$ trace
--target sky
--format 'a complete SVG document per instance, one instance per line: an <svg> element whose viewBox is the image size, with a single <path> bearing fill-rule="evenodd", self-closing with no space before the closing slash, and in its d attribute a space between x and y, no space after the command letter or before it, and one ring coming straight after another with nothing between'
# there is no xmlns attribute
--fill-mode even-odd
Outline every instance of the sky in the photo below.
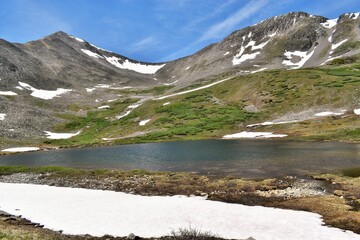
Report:
<svg viewBox="0 0 360 240"><path fill-rule="evenodd" d="M303 11L315 15L320 15L332 19L344 13L351 12L360 12L360 0L355 0L0 0L0 38L13 42L23 43L41 38L57 31L63 31L83 39L97 46L117 53L136 60L150 62L161 62L175 59L189 55L212 43L218 42L234 31L254 24L264 19L294 11Z"/></svg>

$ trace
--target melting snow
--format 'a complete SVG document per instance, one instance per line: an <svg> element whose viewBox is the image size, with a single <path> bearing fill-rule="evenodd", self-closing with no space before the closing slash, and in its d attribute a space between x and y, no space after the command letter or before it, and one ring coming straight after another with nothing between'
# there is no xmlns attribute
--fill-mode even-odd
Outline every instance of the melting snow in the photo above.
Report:
<svg viewBox="0 0 360 240"><path fill-rule="evenodd" d="M290 52L287 51L283 54L289 59L287 60L283 60L282 64L289 66L294 66L290 69L297 69L302 67L312 56L316 48L314 48L310 53L298 51ZM293 56L300 57L301 60L296 63L294 63L291 61L293 58Z"/></svg>
<svg viewBox="0 0 360 240"><path fill-rule="evenodd" d="M45 90L37 89L33 87L28 84L23 82L19 82L19 85L24 88L28 90L32 91L31 96L38 98L40 98L46 100L53 99L51 98L57 97L62 94L72 91L71 89L67 89L59 88L56 90L50 91L52 90Z"/></svg>
<svg viewBox="0 0 360 240"><path fill-rule="evenodd" d="M144 126L150 121L152 120L150 119L146 119L148 120L144 120L139 122L139 126Z"/></svg>
<svg viewBox="0 0 360 240"><path fill-rule="evenodd" d="M75 133L53 133L49 131L44 131L46 134L48 139L67 139L77 135L80 134L80 131L79 131Z"/></svg>
<svg viewBox="0 0 360 240"><path fill-rule="evenodd" d="M354 109L353 113L354 111L354 114L359 115L360 115L360 109Z"/></svg>
<svg viewBox="0 0 360 240"><path fill-rule="evenodd" d="M17 93L10 91L0 91L0 95L7 96L13 96L17 95Z"/></svg>
<svg viewBox="0 0 360 240"><path fill-rule="evenodd" d="M4 113L0 113L0 119L1 121L5 120L6 114Z"/></svg>
<svg viewBox="0 0 360 240"><path fill-rule="evenodd" d="M104 57L100 55L89 50L83 49L80 50L89 56L92 57L99 59L100 58L104 58Z"/></svg>
<svg viewBox="0 0 360 240"><path fill-rule="evenodd" d="M133 195L120 192L73 188L58 187L42 185L0 183L0 191L7 194L0 194L1 209L11 214L18 215L44 225L44 227L57 231L62 229L65 234L87 234L100 237L106 234L123 237L131 233L141 237L159 237L170 234L172 230L191 227L204 232L209 231L224 238L233 239L245 239L251 236L256 239L300 240L307 239L327 240L331 239L358 240L360 236L352 232L325 226L321 216L315 213L256 206L247 206L240 204L233 204L207 200L200 197L171 196L147 196Z"/></svg>
<svg viewBox="0 0 360 240"><path fill-rule="evenodd" d="M228 139L245 138L282 138L288 136L284 134L274 134L271 132L250 132L244 131L239 133L233 134L231 134L223 136L223 139Z"/></svg>
<svg viewBox="0 0 360 240"><path fill-rule="evenodd" d="M335 26L336 26L338 19L332 19L330 20L330 19L325 22L326 23L321 23L322 26L326 28L330 28L329 29Z"/></svg>
<svg viewBox="0 0 360 240"><path fill-rule="evenodd" d="M36 151L40 150L40 148L36 147L14 147L16 148L11 148L0 150L3 152L21 152Z"/></svg>
<svg viewBox="0 0 360 240"><path fill-rule="evenodd" d="M106 60L110 63L119 68L124 69L130 70L145 74L154 74L160 69L165 66L165 64L159 65L148 65L139 63L135 63L131 62L127 59L121 63L120 64L119 60L123 60L112 55L112 57L105 57Z"/></svg>
<svg viewBox="0 0 360 240"><path fill-rule="evenodd" d="M102 105L104 106L99 106L98 109L108 109L111 107L108 105Z"/></svg>

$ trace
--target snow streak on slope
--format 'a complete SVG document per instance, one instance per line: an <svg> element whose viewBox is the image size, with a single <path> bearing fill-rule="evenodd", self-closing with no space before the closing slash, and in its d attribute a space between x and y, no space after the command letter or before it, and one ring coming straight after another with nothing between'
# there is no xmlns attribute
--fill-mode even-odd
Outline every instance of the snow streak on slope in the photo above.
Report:
<svg viewBox="0 0 360 240"><path fill-rule="evenodd" d="M119 192L73 188L56 187L41 185L0 183L0 191L7 194L0 194L1 209L11 214L19 215L44 225L44 227L54 230L63 230L65 234L89 234L95 236L102 236L106 234L117 236L128 236L130 232L141 237L161 237L181 228L189 228L189 226L202 232L209 231L224 238L233 239L246 239L251 236L256 239L299 240L309 239L324 240L359 240L359 235L352 232L326 226L318 214L307 212L256 206L247 206L239 204L232 204L206 200L200 197L169 196L144 196L127 194Z"/></svg>

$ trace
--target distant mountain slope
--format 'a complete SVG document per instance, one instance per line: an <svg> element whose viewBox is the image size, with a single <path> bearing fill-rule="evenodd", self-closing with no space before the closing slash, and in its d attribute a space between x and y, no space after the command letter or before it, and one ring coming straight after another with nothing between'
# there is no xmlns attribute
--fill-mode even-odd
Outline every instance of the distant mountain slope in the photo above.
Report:
<svg viewBox="0 0 360 240"><path fill-rule="evenodd" d="M140 62L97 47L81 39L63 32L57 32L41 39L23 44L13 43L0 39L0 135L1 145L14 145L14 141L42 142L46 131L50 131L59 123L88 115L89 111L99 108L98 111L115 110L110 114L101 114L94 120L90 115L89 119L103 123L105 118L121 118L129 115L139 104L166 92L170 93L198 86L230 76L239 76L274 69L295 69L322 66L333 62L342 63L356 62L360 57L360 20L359 13L342 14L338 19L331 20L301 12L294 12L268 19L249 27L235 31L220 42L210 45L194 54L180 59L163 63L152 63ZM243 111L262 110L261 94L255 98L249 92L250 96L236 104L243 106L243 101L248 102ZM126 131L116 135L135 134L132 129L115 129L114 131ZM358 98L354 97L347 106L355 107ZM89 127L84 121L76 129ZM238 92L234 95L243 95ZM214 99L214 104L219 100ZM125 110L120 106L126 106Z"/></svg>

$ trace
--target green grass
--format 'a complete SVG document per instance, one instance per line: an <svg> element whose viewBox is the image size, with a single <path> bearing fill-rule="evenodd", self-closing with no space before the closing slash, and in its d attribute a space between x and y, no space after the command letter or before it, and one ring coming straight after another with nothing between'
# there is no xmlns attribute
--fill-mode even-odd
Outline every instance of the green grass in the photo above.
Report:
<svg viewBox="0 0 360 240"><path fill-rule="evenodd" d="M296 113L314 108L334 109L351 107L358 104L360 98L358 89L360 85L360 64L352 64L335 66L294 70L272 70L254 74L240 76L206 89L162 100L150 100L133 110L131 114L119 120L115 120L115 116L120 115L126 111L127 107L138 100L131 99L110 103L110 109L90 111L86 117L64 114L60 115L67 122L53 128L57 131L67 132L82 129L82 133L70 139L60 140L47 140L46 143L63 146L89 145L104 144L103 138L112 138L117 139L114 143L130 143L209 138L217 138L226 134L246 130L247 124L272 120L290 112ZM335 129L330 118L330 122L323 122L322 129L316 121L307 125L295 124L291 127L287 126L273 126L272 128L281 133L291 133L293 138L315 140L331 140L360 141L359 120L355 118L352 122L346 121L336 121L338 125ZM139 91L143 93L162 94L170 88L165 86ZM244 107L255 104L261 112L255 113L245 112ZM146 126L139 126L139 120L152 119ZM127 136L136 132L146 133L141 136L129 138ZM201 86L197 83L183 89L190 89ZM170 105L162 106L166 102L171 102Z"/></svg>

